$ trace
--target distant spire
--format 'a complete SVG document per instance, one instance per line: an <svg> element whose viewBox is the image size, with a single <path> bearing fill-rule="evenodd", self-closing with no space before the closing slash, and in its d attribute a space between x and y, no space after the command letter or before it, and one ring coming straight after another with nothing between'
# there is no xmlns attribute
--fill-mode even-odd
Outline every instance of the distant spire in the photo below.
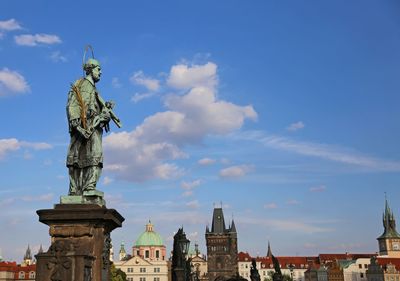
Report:
<svg viewBox="0 0 400 281"><path fill-rule="evenodd" d="M124 241L122 241L120 247L119 255L119 259L120 261L125 260L123 259L127 256L124 246Z"/></svg>
<svg viewBox="0 0 400 281"><path fill-rule="evenodd" d="M195 250L196 256L199 256L200 250L199 252L198 244L196 241L195 246Z"/></svg>
<svg viewBox="0 0 400 281"><path fill-rule="evenodd" d="M122 241L120 246L120 250L119 253L121 254L122 253L126 253L124 246L124 241Z"/></svg>
<svg viewBox="0 0 400 281"><path fill-rule="evenodd" d="M270 241L268 239L268 244L267 257L272 258L272 253L270 245Z"/></svg>
<svg viewBox="0 0 400 281"><path fill-rule="evenodd" d="M396 223L393 212L390 208L387 198L386 191L385 193L385 207L382 219L384 229L384 233L377 239L386 238L400 238L400 234L397 232L396 227Z"/></svg>
<svg viewBox="0 0 400 281"><path fill-rule="evenodd" d="M26 252L24 256L24 260L30 260L32 259L31 250L29 244L28 245Z"/></svg>
<svg viewBox="0 0 400 281"><path fill-rule="evenodd" d="M42 245L41 243L39 250L38 249L38 254L40 254L44 252L42 246Z"/></svg>

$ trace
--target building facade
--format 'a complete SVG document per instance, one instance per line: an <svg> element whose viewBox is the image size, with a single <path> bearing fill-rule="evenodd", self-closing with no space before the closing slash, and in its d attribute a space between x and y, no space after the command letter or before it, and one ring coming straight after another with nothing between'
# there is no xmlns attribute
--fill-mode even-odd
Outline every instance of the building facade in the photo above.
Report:
<svg viewBox="0 0 400 281"><path fill-rule="evenodd" d="M207 249L207 268L209 281L213 281L219 278L229 278L235 276L238 272L238 257L237 234L235 224L233 219L231 225L226 228L225 221L222 208L214 208L211 229L211 231L207 225L205 236Z"/></svg>
<svg viewBox="0 0 400 281"><path fill-rule="evenodd" d="M189 257L191 265L192 271L198 279L198 280L203 281L208 281L207 261L206 256L200 253L198 246L196 242L194 251L190 252L189 253Z"/></svg>
<svg viewBox="0 0 400 281"><path fill-rule="evenodd" d="M149 221L144 232L139 236L132 248L132 255L127 255L124 248L124 244L121 245L121 249L119 252L121 261L115 262L115 266L125 272L127 276L127 281L168 281L168 267L166 259L166 248L160 235L154 231L154 225Z"/></svg>

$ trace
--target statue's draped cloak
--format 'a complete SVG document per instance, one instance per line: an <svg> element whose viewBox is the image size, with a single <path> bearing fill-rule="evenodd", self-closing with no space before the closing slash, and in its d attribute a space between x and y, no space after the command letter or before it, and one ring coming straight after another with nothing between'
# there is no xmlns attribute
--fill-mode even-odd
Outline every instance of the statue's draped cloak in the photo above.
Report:
<svg viewBox="0 0 400 281"><path fill-rule="evenodd" d="M67 115L71 140L68 151L66 163L67 167L72 167L84 168L92 166L103 166L102 135L103 131L101 127L97 126L94 130L89 139L84 138L76 129L77 125L83 128L84 126L81 119L81 113L82 109L76 93L71 89L68 94L67 111ZM88 79L80 79L74 83L80 94L85 107L84 111L86 116L86 127L90 128L94 120L95 116L99 115L101 111L101 106L98 100L100 98L94 85Z"/></svg>

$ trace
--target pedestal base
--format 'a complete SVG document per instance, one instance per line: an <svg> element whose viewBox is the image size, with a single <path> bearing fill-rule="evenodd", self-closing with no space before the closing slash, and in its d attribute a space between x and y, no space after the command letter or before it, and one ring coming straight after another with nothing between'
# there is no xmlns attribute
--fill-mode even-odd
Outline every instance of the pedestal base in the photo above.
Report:
<svg viewBox="0 0 400 281"><path fill-rule="evenodd" d="M84 190L83 195L73 195L61 196L60 199L60 203L63 204L96 204L100 206L104 206L106 205L104 199L104 193L100 191L96 190L91 190L89 191L85 191Z"/></svg>
<svg viewBox="0 0 400 281"><path fill-rule="evenodd" d="M49 231L51 238L51 245L47 252L36 255L37 264L36 281L62 280L65 281L110 281L110 275L109 271L110 263L109 259L111 243L110 233L114 228L121 227L124 219L115 209L108 209L95 204L75 204L61 204L55 205L54 209L38 210L39 221L49 226Z"/></svg>

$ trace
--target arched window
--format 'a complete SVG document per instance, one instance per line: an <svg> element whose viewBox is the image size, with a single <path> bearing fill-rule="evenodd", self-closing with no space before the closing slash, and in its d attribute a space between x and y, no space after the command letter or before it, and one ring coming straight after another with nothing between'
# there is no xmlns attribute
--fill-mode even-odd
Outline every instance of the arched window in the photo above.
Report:
<svg viewBox="0 0 400 281"><path fill-rule="evenodd" d="M33 271L32 270L29 274L29 279L35 279L35 272Z"/></svg>
<svg viewBox="0 0 400 281"><path fill-rule="evenodd" d="M25 279L25 272L21 271L19 273L19 279Z"/></svg>

